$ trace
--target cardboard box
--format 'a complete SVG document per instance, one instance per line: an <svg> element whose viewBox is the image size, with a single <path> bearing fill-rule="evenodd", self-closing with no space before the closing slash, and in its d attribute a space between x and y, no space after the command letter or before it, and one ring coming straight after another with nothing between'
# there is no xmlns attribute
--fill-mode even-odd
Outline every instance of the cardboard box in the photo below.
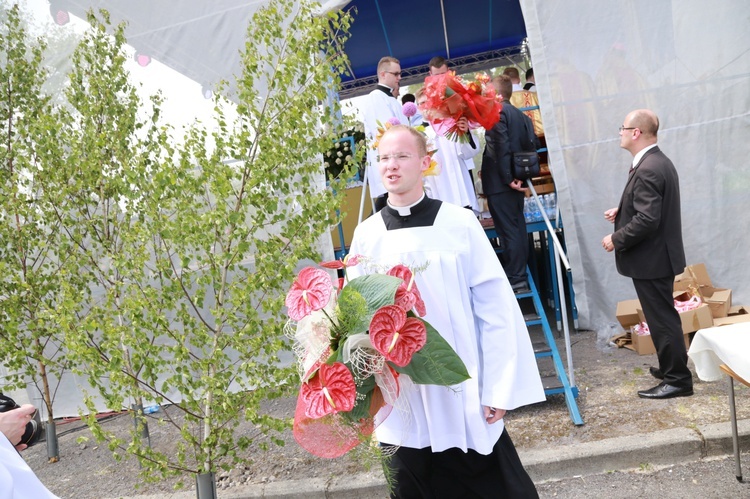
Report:
<svg viewBox="0 0 750 499"><path fill-rule="evenodd" d="M650 335L639 335L631 330L630 337L632 346L634 351L640 355L645 355L652 354L656 353L655 347Z"/></svg>
<svg viewBox="0 0 750 499"><path fill-rule="evenodd" d="M640 307L640 303L638 299L633 299L629 300L621 301L617 303L616 314L617 319L626 331L629 327L639 323L640 319L638 314L638 310Z"/></svg>
<svg viewBox="0 0 750 499"><path fill-rule="evenodd" d="M702 303L698 308L688 311L680 313L680 316L682 323L683 334L691 333L701 329L713 326L713 319L710 308L706 303Z"/></svg>
<svg viewBox="0 0 750 499"><path fill-rule="evenodd" d="M555 185L551 176L543 176L541 177L535 177L532 179L532 183L537 194L538 195L555 192Z"/></svg>
<svg viewBox="0 0 750 499"><path fill-rule="evenodd" d="M696 308L679 314L682 324L683 334L688 334L704 328L711 327L713 326L713 318L709 307L705 302ZM639 322L647 322L642 310L638 308Z"/></svg>
<svg viewBox="0 0 750 499"><path fill-rule="evenodd" d="M713 286L704 263L687 266L685 271L675 277L674 291L686 291L692 287L699 289L701 287L713 287Z"/></svg>
<svg viewBox="0 0 750 499"><path fill-rule="evenodd" d="M639 335L632 331L630 333L632 349L640 355L656 354L655 346L650 335ZM683 336L686 348L689 348L690 342L690 335L684 332Z"/></svg>
<svg viewBox="0 0 750 499"><path fill-rule="evenodd" d="M720 318L727 317L732 304L732 293L731 289L724 288L702 287L701 286L700 291L703 297L704 302L709 305L713 318Z"/></svg>
<svg viewBox="0 0 750 499"><path fill-rule="evenodd" d="M741 306L735 306L730 308L727 316L722 318L716 318L712 321L714 326L721 326L730 324L734 324L744 322L750 322L750 311L747 307Z"/></svg>

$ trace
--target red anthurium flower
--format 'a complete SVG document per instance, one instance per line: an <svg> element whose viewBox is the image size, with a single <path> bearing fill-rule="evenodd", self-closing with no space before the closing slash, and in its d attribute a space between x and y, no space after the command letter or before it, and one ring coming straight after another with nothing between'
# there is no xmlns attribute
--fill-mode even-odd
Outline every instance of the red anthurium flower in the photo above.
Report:
<svg viewBox="0 0 750 499"><path fill-rule="evenodd" d="M321 262L318 264L322 267L330 269L343 269L344 265L343 261L339 260L332 260L334 261Z"/></svg>
<svg viewBox="0 0 750 499"><path fill-rule="evenodd" d="M322 309L328 304L333 287L330 276L324 270L311 267L307 267L301 271L298 275L286 297L285 303L288 309L288 314L290 318L296 321L300 320L308 315L313 311Z"/></svg>
<svg viewBox="0 0 750 499"><path fill-rule="evenodd" d="M399 264L390 269L386 274L392 276L401 278L403 282L396 291L395 300L395 304L408 311L416 307L416 314L421 317L426 314L426 308L423 300L414 280L414 275L409 268L401 264Z"/></svg>
<svg viewBox="0 0 750 499"><path fill-rule="evenodd" d="M301 386L301 397L305 405L305 415L310 418L316 419L332 413L351 411L355 404L356 388L353 376L347 367L343 363L337 362L331 365L321 364L317 374Z"/></svg>
<svg viewBox="0 0 750 499"><path fill-rule="evenodd" d="M406 312L399 305L387 305L377 310L371 320L369 330L370 340L374 347L389 361L401 367L406 366L410 362L413 355L425 345L427 332L424 323L419 319L412 317L407 317Z"/></svg>
<svg viewBox="0 0 750 499"><path fill-rule="evenodd" d="M325 262L320 262L320 266L331 269L343 269L349 267L356 266L359 261L360 255L354 255L348 254L341 260L336 260Z"/></svg>

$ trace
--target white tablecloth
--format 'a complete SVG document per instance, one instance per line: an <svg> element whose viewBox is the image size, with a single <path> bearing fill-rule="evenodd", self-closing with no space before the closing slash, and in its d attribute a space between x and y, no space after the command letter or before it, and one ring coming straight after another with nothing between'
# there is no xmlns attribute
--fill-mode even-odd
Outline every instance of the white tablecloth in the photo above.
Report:
<svg viewBox="0 0 750 499"><path fill-rule="evenodd" d="M742 378L750 382L750 322L709 328L700 330L696 333L689 349L688 354L693 361L699 378L704 381L717 381L725 375L719 368L720 364L725 364Z"/></svg>

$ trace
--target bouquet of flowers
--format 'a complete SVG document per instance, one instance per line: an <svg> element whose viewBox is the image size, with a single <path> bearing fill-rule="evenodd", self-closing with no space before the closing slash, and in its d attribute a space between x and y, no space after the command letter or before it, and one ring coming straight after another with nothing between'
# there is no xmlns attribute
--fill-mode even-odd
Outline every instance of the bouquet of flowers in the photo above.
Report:
<svg viewBox="0 0 750 499"><path fill-rule="evenodd" d="M494 88L489 82L489 76L483 73L476 75L474 81L468 83L450 71L439 75L429 76L425 79L424 93L427 99L424 104L425 115L437 133L441 134L454 141L468 141L467 133L459 129L457 122L462 118L466 118L470 129L481 127L489 129L499 121L502 107Z"/></svg>
<svg viewBox="0 0 750 499"><path fill-rule="evenodd" d="M465 365L451 347L430 324L421 318L426 314L425 305L415 284L413 271L403 265L396 265L385 273L360 276L348 282L342 277L335 286L328 272L320 268L308 267L301 270L286 297L288 312L287 334L294 339L301 379L293 429L294 437L301 446L314 455L331 458L341 456L370 437L377 425L387 417L396 402L399 392L399 376L406 375L416 384L456 385L469 378ZM344 270L359 263L360 257L352 256L339 261L321 263L321 267Z"/></svg>

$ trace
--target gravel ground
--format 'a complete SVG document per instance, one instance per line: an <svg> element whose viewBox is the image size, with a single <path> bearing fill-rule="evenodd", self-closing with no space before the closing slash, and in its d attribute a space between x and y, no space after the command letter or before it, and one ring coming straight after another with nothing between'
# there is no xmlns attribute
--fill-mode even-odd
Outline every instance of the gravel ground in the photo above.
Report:
<svg viewBox="0 0 750 499"><path fill-rule="evenodd" d="M517 447L523 449L557 446L666 429L730 421L725 382L705 383L696 380L694 396L660 401L638 399L635 391L651 387L657 382L648 374L648 367L656 362L656 355L640 356L630 350L607 347L592 330L572 334L572 345L576 382L580 392L577 402L585 424L579 427L572 424L562 395L551 396L547 402L514 410L506 418L507 428ZM177 479L147 484L139 475L139 465L134 459L115 460L105 444L98 444L92 439L82 445L76 442L80 436L90 436L89 430L78 421L58 424L60 456L59 463L47 463L45 445L41 444L22 453L43 482L55 493L64 498L94 499L172 491ZM348 473L369 471L375 465L362 454L354 452L337 459L329 460L314 457L298 447L288 431L282 436L286 443L283 447L273 446L265 452L256 448L248 452L246 464L220 476L218 481L220 490L239 485L315 477L326 478ZM150 431L153 446L162 449L173 445L177 438L171 426L155 424L161 413L151 415ZM292 418L294 410L294 398L270 402L266 408L270 414ZM750 389L737 387L737 418L750 418ZM125 414L108 418L104 424L118 432L127 432L132 424L130 417ZM185 489L194 489L194 478L185 477ZM716 497L699 493L682 497ZM244 431L251 435L255 429L248 424ZM645 497L634 492L627 497ZM606 497L625 497L606 493ZM542 364L542 373L550 369ZM545 495L549 497L574 497L570 496Z"/></svg>
<svg viewBox="0 0 750 499"><path fill-rule="evenodd" d="M742 483L737 481L734 474L735 464L733 457L722 457L663 467L658 469L645 466L640 470L620 471L583 477L573 477L568 479L538 484L537 489L541 499L553 498L558 499L633 499L638 498L681 499L692 498L711 499L746 498L750 497L750 483L746 464L743 468L746 472ZM741 456L743 463L747 463L750 457L750 453L746 453Z"/></svg>

